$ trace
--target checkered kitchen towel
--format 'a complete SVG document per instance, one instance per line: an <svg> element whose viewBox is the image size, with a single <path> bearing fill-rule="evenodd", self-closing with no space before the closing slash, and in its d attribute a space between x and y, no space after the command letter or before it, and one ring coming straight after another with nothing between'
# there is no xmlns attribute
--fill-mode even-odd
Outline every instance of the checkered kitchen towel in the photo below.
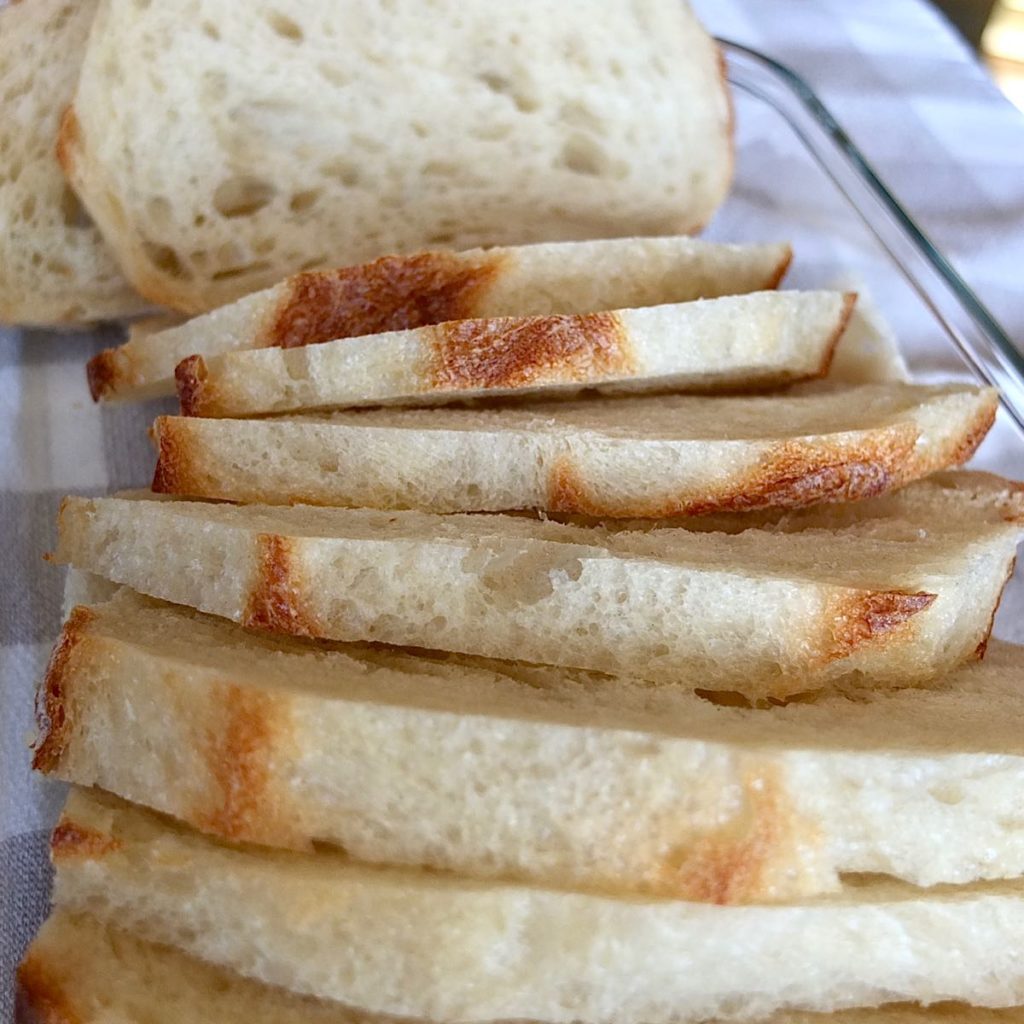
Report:
<svg viewBox="0 0 1024 1024"><path fill-rule="evenodd" d="M1003 321L1012 336L1024 338L1024 306L1017 302L1019 269L1024 263L1024 179L1024 121L1000 96L939 15L917 0L704 0L697 0L697 8L714 32L762 50L800 71L818 90L895 191ZM33 730L33 690L60 624L62 573L40 560L54 541L54 519L60 497L68 492L91 494L147 484L153 461L145 431L158 407L97 408L88 400L82 365L91 354L118 339L114 330L81 337L0 329L0 984L0 1022L12 1017L11 971L47 909L46 835L61 800L60 786L30 776L28 746Z"/></svg>

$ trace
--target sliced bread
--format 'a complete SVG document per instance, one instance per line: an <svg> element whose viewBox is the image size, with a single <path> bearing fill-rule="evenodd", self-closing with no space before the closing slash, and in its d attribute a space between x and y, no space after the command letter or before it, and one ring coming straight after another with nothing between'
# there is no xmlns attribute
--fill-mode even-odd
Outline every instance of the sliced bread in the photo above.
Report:
<svg viewBox="0 0 1024 1024"><path fill-rule="evenodd" d="M72 325L135 314L147 305L127 284L110 250L64 180L55 151L60 114L73 94L97 0L34 0L0 6L0 323L51 326Z"/></svg>
<svg viewBox="0 0 1024 1024"><path fill-rule="evenodd" d="M928 682L982 649L1013 561L1021 526L968 515L951 521L944 508L912 518L869 518L842 529L786 533L751 529L735 535L664 529L646 532L572 526L507 515L439 516L416 512L229 505L147 498L69 498L62 503L57 559L148 593L260 629L340 640L369 640L598 670L672 683L682 672L701 678L706 689L737 690L754 699L867 680L873 689Z"/></svg>
<svg viewBox="0 0 1024 1024"><path fill-rule="evenodd" d="M289 412L332 407L389 404L424 405L478 397L529 396L554 392L563 395L594 386L613 393L664 389L715 391L773 387L825 374L856 297L836 292L761 292L676 304L569 315L464 320L295 348L276 347L229 352L208 361L197 354L184 359L174 371L183 415L224 416Z"/></svg>
<svg viewBox="0 0 1024 1024"><path fill-rule="evenodd" d="M34 940L18 970L16 1024L397 1024L394 1018L373 1014L337 1003L305 997L252 980L164 945L157 945L89 917L56 910ZM784 1012L761 1020L759 1024L1014 1024L1024 1021L1022 1008L991 1009L943 1002L929 1007L906 1004L825 1014Z"/></svg>
<svg viewBox="0 0 1024 1024"><path fill-rule="evenodd" d="M366 866L332 851L302 854L227 846L96 791L74 791L53 836L56 906L95 917L260 981L381 1013L449 1021L530 1020L557 1022L680 1024L720 1017L743 1021L787 1009L825 1011L902 1000L927 1002L950 999L997 1007L1024 1002L1024 969L1017 942L1024 927L1024 884L1018 881L922 889L868 876L850 880L836 895L772 906L720 906L671 900L617 898L513 884L468 881L442 873Z"/></svg>
<svg viewBox="0 0 1024 1024"><path fill-rule="evenodd" d="M76 607L62 631L40 691L41 728L33 765L66 781L100 787L223 838L304 850L323 842L339 845L358 860L452 870L467 877L520 879L567 888L646 893L718 904L786 900L839 890L841 873L886 873L921 886L1024 875L1024 835L1017 826L1024 775L1024 648L993 644L985 661L956 671L931 690L911 689L762 710L719 706L694 694L703 680L681 674L674 685L654 688L637 680L456 656L434 658L375 647L292 641L253 635L232 624L125 592L106 604Z"/></svg>
<svg viewBox="0 0 1024 1024"><path fill-rule="evenodd" d="M527 0L478 5L449 0L374 5L347 0L261 0L241 6L226 0L197 0L185 16L169 5L110 0L102 5L89 40L74 101L61 130L63 167L141 293L161 305L192 313L214 308L302 270L339 266L424 249L690 232L707 221L727 191L731 170L731 116L720 53L681 0L605 0L598 19L577 6Z"/></svg>
<svg viewBox="0 0 1024 1024"><path fill-rule="evenodd" d="M153 483L156 492L257 503L417 509L438 513L538 509L551 513L617 517L671 517L760 508L791 507L868 498L970 458L996 418L997 392L960 385L926 387L893 383L848 388L833 394L786 397L709 397L666 395L623 399L593 398L492 410L454 408L369 410L263 420L160 417L153 428L159 455Z"/></svg>
<svg viewBox="0 0 1024 1024"><path fill-rule="evenodd" d="M788 266L792 254L788 245L726 245L677 236L542 244L462 252L430 251L407 256L387 256L368 264L325 271L309 271L182 324L164 322L154 330L134 331L125 345L99 353L89 362L88 375L93 399L134 399L174 393L174 368L193 353L207 359L235 350L278 346L287 348L468 318L585 313L611 309L672 303L775 288Z"/></svg>

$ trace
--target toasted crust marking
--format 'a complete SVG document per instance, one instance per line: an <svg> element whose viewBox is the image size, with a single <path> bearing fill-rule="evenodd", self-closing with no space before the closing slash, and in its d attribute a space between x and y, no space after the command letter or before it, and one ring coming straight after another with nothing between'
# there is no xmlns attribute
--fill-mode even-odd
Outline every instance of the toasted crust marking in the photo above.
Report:
<svg viewBox="0 0 1024 1024"><path fill-rule="evenodd" d="M618 315L612 311L585 314L466 320L440 324L432 332L432 364L429 369L426 390L459 390L508 388L547 382L594 382L614 376L627 376L635 372L636 362L627 334Z"/></svg>
<svg viewBox="0 0 1024 1024"><path fill-rule="evenodd" d="M947 452L944 465L955 466L961 465L971 458L994 424L998 409L998 396L994 393L989 395L986 402L978 411L975 417L951 451Z"/></svg>
<svg viewBox="0 0 1024 1024"><path fill-rule="evenodd" d="M30 950L16 972L15 1017L16 1024L81 1024L81 1019L75 1011L56 974L48 969L44 958L37 958Z"/></svg>
<svg viewBox="0 0 1024 1024"><path fill-rule="evenodd" d="M472 261L451 252L429 251L407 256L386 256L368 264L327 271L313 271L296 275L288 280L285 294L256 337L256 345L289 348L356 336L420 327L474 316L479 308L481 294L488 289L508 257L492 253Z"/></svg>
<svg viewBox="0 0 1024 1024"><path fill-rule="evenodd" d="M69 105L63 112L61 117L57 135L55 152L56 158L65 174L70 177L73 173L74 167L74 152L79 147L81 136L80 124L73 106Z"/></svg>
<svg viewBox="0 0 1024 1024"><path fill-rule="evenodd" d="M79 857L90 859L100 858L119 849L121 845L116 838L75 822L67 818L62 818L53 831L50 844L51 856L54 862Z"/></svg>
<svg viewBox="0 0 1024 1024"><path fill-rule="evenodd" d="M191 416L199 416L208 408L213 398L212 387L208 381L208 372L205 359L200 355L194 354L181 361L175 368L175 382L182 415Z"/></svg>
<svg viewBox="0 0 1024 1024"><path fill-rule="evenodd" d="M776 290L779 286L790 268L793 258L793 251L791 246L786 245L784 255L773 269L771 275L763 282L762 290ZM832 354L834 354L835 344L832 344ZM838 342L838 335L835 341Z"/></svg>
<svg viewBox="0 0 1024 1024"><path fill-rule="evenodd" d="M39 732L34 751L33 768L44 773L51 773L57 770L70 737L71 723L69 718L67 696L71 677L70 664L73 653L88 632L89 625L95 617L95 612L84 606L78 606L73 609L64 625L49 660L37 697L37 721Z"/></svg>
<svg viewBox="0 0 1024 1024"><path fill-rule="evenodd" d="M898 591L858 591L831 601L825 617L829 624L826 659L830 661L848 657L867 644L876 646L904 638L912 626L913 617L931 606L936 598L935 594L924 592L909 593Z"/></svg>
<svg viewBox="0 0 1024 1024"><path fill-rule="evenodd" d="M217 787L205 809L194 817L198 826L225 838L259 840L267 830L263 826L272 810L268 805L267 794L270 758L277 732L273 703L267 694L233 684L222 688L215 698L222 708L222 730L211 738L204 754L209 771Z"/></svg>
<svg viewBox="0 0 1024 1024"><path fill-rule="evenodd" d="M919 474L912 460L918 432L912 424L887 429L839 450L801 441L789 441L773 447L746 475L731 479L717 492L698 497L661 496L648 501L608 500L594 491L570 457L564 456L553 464L548 481L548 509L555 513L646 518L664 518L747 511L764 508L798 508L825 502L854 501L877 496Z"/></svg>
<svg viewBox="0 0 1024 1024"><path fill-rule="evenodd" d="M1003 598L1007 585L1014 574L1017 560L1015 556L1010 559L1007 572L995 602L983 637L974 650L973 657L977 659L983 659L986 655L988 646L994 626L994 622Z"/></svg>
<svg viewBox="0 0 1024 1024"><path fill-rule="evenodd" d="M118 351L114 349L105 349L90 359L87 364L86 369L87 380L91 398L96 401L116 392L118 377L116 356Z"/></svg>
<svg viewBox="0 0 1024 1024"><path fill-rule="evenodd" d="M299 575L295 562L292 542L289 538L272 534L259 534L256 539L257 549L256 553L257 565L249 600L243 616L242 624L251 628L301 636L316 636L315 621L304 607Z"/></svg>
<svg viewBox="0 0 1024 1024"><path fill-rule="evenodd" d="M151 488L154 493L179 494L198 494L204 492L195 477L193 457L195 450L188 436L188 424L177 417L161 416L154 421L153 435L158 451L158 456Z"/></svg>
<svg viewBox="0 0 1024 1024"><path fill-rule="evenodd" d="M744 779L743 808L739 814L719 828L685 847L666 862L661 873L659 891L684 900L722 905L757 901L771 897L769 868L797 844L799 822L786 798L783 784L774 772L752 772Z"/></svg>
<svg viewBox="0 0 1024 1024"><path fill-rule="evenodd" d="M813 375L819 378L826 376L831 366L837 347L847 328L858 299L858 294L854 292L845 292L843 296L843 304L838 318L832 332L826 341L823 351L822 361L817 374ZM789 260L786 265L788 269Z"/></svg>

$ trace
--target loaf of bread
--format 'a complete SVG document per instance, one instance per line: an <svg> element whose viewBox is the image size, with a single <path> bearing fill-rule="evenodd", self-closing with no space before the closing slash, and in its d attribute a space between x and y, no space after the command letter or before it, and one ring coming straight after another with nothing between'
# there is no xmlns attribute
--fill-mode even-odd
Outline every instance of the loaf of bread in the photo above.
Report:
<svg viewBox="0 0 1024 1024"><path fill-rule="evenodd" d="M633 679L456 656L430 657L375 647L304 642L253 635L232 624L124 591L108 603L75 608L65 625L41 688L43 718L34 765L64 780L103 788L226 839L297 849L333 842L359 860L449 870L466 877L519 879L546 885L721 903L790 900L838 890L843 873L883 873L925 886L1024 875L1024 839L1014 824L1024 779L1024 649L993 643L985 660L953 673L932 690L911 689L762 710L719 706L695 694L704 681L681 673L674 684L655 689Z"/></svg>
<svg viewBox="0 0 1024 1024"><path fill-rule="evenodd" d="M141 498L66 498L61 508L57 559L152 595L261 629L340 640L374 641L583 668L671 683L683 672L699 677L707 690L737 690L755 699L862 681L872 689L927 683L983 649L997 603L1011 570L1021 526L969 515L950 520L943 505L912 518L872 517L842 529L784 533L751 529L735 535L663 529L650 532L577 527L507 515L433 515L417 512L210 504Z"/></svg>
<svg viewBox="0 0 1024 1024"><path fill-rule="evenodd" d="M174 366L192 354L209 359L229 351L272 346L293 347L468 318L587 313L611 309L675 303L775 288L787 268L792 254L788 245L732 245L711 243L683 236L539 244L462 252L433 251L381 258L371 263L327 271L310 271L181 324L152 319L133 331L126 344L101 352L89 362L88 373L93 399L132 399L174 393Z"/></svg>
<svg viewBox="0 0 1024 1024"><path fill-rule="evenodd" d="M34 0L0 6L0 323L63 326L138 313L146 304L126 283L113 256L63 178L55 151L60 114L72 96L97 0Z"/></svg>
<svg viewBox="0 0 1024 1024"><path fill-rule="evenodd" d="M464 320L295 348L274 347L228 352L209 361L195 354L178 365L175 372L182 412L187 415L232 416L378 404L431 404L469 398L573 393L591 386L606 392L636 392L670 388L702 392L772 387L825 374L856 297L834 292L763 292L685 303L573 315Z"/></svg>
<svg viewBox="0 0 1024 1024"><path fill-rule="evenodd" d="M618 517L678 517L720 511L799 506L872 497L934 471L963 463L972 455L995 419L998 393L964 385L928 386L895 383L854 387L831 393L793 397L707 397L668 395L623 399L593 398L487 410L462 408L388 409L263 419L158 418L153 431L159 454L153 485L155 492L258 503L416 509L439 513L539 509L552 513Z"/></svg>
<svg viewBox="0 0 1024 1024"><path fill-rule="evenodd" d="M507 0L499 5L401 0L371 8L354 0L279 0L239 6L226 0L200 0L185 11L177 5L106 0L95 19L72 108L62 121L62 165L140 292L157 304L192 313L214 308L299 271L361 262L389 253L601 237L690 232L707 221L727 191L732 165L730 107L717 48L682 0L605 0L598 18L585 0Z"/></svg>
<svg viewBox="0 0 1024 1024"><path fill-rule="evenodd" d="M337 852L286 853L225 845L98 792L74 791L53 836L56 906L96 917L263 982L361 1007L367 1011L443 1021L534 1020L554 1023L631 1021L684 1024L722 1016L741 1021L789 1008L823 1011L903 1000L927 1002L952 999L994 1007L1024 1002L1024 965L1016 942L1024 927L1024 885L1019 880L924 889L870 876L851 878L836 895L772 906L718 906L674 900L628 899L517 884L468 881L443 873L362 865Z"/></svg>
<svg viewBox="0 0 1024 1024"><path fill-rule="evenodd" d="M173 1024L395 1024L394 1019L328 1001L304 997L250 979L185 954L169 946L154 944L89 917L57 910L44 925L19 968L16 1024ZM1021 1024L1024 1014L1021 1008L989 1009L945 1002L928 1007L907 1004L841 1011L831 1014L784 1012L751 1024Z"/></svg>

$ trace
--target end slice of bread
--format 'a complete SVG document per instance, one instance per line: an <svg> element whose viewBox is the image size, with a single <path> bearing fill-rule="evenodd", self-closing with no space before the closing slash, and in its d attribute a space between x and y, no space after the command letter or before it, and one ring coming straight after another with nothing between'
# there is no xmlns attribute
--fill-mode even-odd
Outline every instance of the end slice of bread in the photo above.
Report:
<svg viewBox="0 0 1024 1024"><path fill-rule="evenodd" d="M774 906L718 906L672 900L614 898L534 886L475 882L440 873L366 866L333 852L297 854L225 845L98 792L74 791L53 836L56 906L100 919L263 982L379 1012L446 1021L528 1020L606 1024L626 1020L679 1024L722 1017L741 1021L788 1009L825 1011L902 1000L928 1002L951 999L996 1007L1024 1002L1024 973L1016 939L1024 927L1024 885L1018 881L922 889L875 878L852 879L836 895Z"/></svg>
<svg viewBox="0 0 1024 1024"><path fill-rule="evenodd" d="M142 1024L397 1024L395 1019L331 1002L303 997L279 988L268 986L190 956L168 946L155 944L91 918L58 910L51 915L32 944L18 970L15 1024ZM1017 1024L1024 1019L1022 1008L990 1009L947 1003L928 1007L903 1004L825 1014L787 1012L758 1022L762 1024L969 1024Z"/></svg>
<svg viewBox="0 0 1024 1024"><path fill-rule="evenodd" d="M600 19L523 0L475 7L452 0L376 8L372 16L355 0L278 0L242 10L223 0L204 0L187 20L163 5L111 0L100 7L62 139L63 167L140 291L158 304L193 314L214 308L303 270L360 263L392 252L690 232L705 224L727 191L731 170L731 112L720 54L687 5L676 0L605 0Z"/></svg>
<svg viewBox="0 0 1024 1024"><path fill-rule="evenodd" d="M121 317L140 312L148 304L127 285L110 250L65 181L55 153L60 115L72 97L97 4L94 0L33 0L5 5L0 13L0 323L52 326L78 325L101 319Z"/></svg>
<svg viewBox="0 0 1024 1024"><path fill-rule="evenodd" d="M786 533L752 529L734 535L671 529L637 531L571 526L512 516L443 516L414 512L223 505L171 500L70 497L62 504L57 558L147 593L269 631L342 640L370 640L642 676L656 682L673 681L683 671L702 678L707 689L738 690L755 699L865 680L873 689L926 683L983 649L1001 591L1012 568L1020 525L979 517L950 520L941 512L908 519L869 518L843 529Z"/></svg>
<svg viewBox="0 0 1024 1024"><path fill-rule="evenodd" d="M839 889L841 874L889 874L915 884L963 883L1024 875L1024 839L1014 824L1024 777L1024 649L994 643L985 661L957 670L932 690L910 689L763 709L718 706L696 695L704 680L681 673L674 684L655 689L638 680L458 656L430 657L381 648L272 639L176 606L160 605L126 591L106 604L76 608L66 623L40 688L41 727L34 767L79 785L96 785L226 839L297 849L333 842L361 861L424 866L479 878L510 878L575 889L656 895L723 904L796 899Z"/></svg>
<svg viewBox="0 0 1024 1024"><path fill-rule="evenodd" d="M570 393L590 386L613 392L661 389L715 391L773 387L825 374L856 297L836 292L761 292L684 303L572 315L460 320L437 325L293 348L276 347L230 352L208 361L199 355L186 358L175 370L179 398L184 415L231 416L377 404L428 404L476 397L527 396L545 392Z"/></svg>
<svg viewBox="0 0 1024 1024"><path fill-rule="evenodd" d="M624 399L597 398L486 410L460 408L376 410L258 420L160 417L153 428L159 455L152 487L155 492L256 503L416 509L439 513L536 509L561 515L659 518L856 500L875 496L937 470L961 464L973 454L996 416L997 392L958 385L941 387L883 384L849 388L831 394L784 397L705 397L673 395Z"/></svg>
<svg viewBox="0 0 1024 1024"><path fill-rule="evenodd" d="M134 399L174 393L174 367L191 354L209 359L230 351L268 347L294 347L469 318L587 313L610 309L675 303L775 288L792 258L789 245L727 245L680 237L595 240L449 252L441 250L381 258L368 264L302 274L182 324L165 323L154 331L134 331L125 345L98 354L89 363L88 376L94 400Z"/></svg>

